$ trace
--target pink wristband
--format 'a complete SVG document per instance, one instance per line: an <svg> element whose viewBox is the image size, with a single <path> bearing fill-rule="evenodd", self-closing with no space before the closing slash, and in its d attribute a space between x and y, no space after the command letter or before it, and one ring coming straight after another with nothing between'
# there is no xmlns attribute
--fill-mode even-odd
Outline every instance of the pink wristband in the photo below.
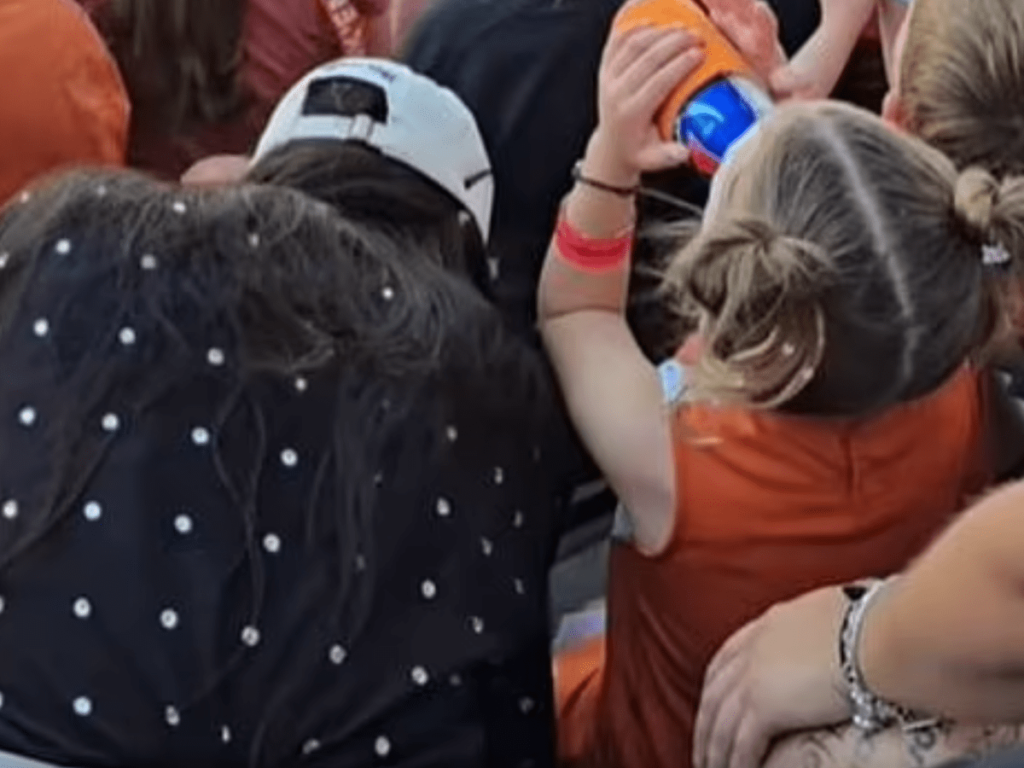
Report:
<svg viewBox="0 0 1024 768"><path fill-rule="evenodd" d="M612 270L622 265L630 256L634 237L632 231L621 237L606 239L590 238L577 231L563 215L558 222L555 234L555 247L561 258L578 269L591 272L600 272Z"/></svg>

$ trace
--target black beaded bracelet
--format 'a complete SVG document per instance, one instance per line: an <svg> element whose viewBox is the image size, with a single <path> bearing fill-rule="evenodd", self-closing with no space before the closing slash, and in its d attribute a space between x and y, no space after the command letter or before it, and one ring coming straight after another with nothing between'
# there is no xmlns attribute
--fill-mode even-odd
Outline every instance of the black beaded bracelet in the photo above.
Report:
<svg viewBox="0 0 1024 768"><path fill-rule="evenodd" d="M583 174L583 165L582 161L578 161L574 166L572 172L572 177L573 181L614 195L625 198L636 196L641 190L640 186L622 187L611 185L588 177Z"/></svg>

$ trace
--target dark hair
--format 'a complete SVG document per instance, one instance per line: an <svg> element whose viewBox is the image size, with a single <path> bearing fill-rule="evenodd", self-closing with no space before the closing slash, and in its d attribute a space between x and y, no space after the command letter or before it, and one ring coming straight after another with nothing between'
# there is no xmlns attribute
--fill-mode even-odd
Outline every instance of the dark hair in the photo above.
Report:
<svg viewBox="0 0 1024 768"><path fill-rule="evenodd" d="M491 295L483 237L474 220L458 201L440 186L408 165L382 155L378 150L362 142L319 139L292 141L270 153L247 175L250 181L284 186L301 191L332 206L346 217L403 242L411 251L432 254L445 267L470 276L479 290ZM305 113L341 117L366 116L375 121L387 120L387 93L372 84L346 78L311 85L303 107Z"/></svg>
<svg viewBox="0 0 1024 768"><path fill-rule="evenodd" d="M97 20L121 69L133 105L133 120L175 131L226 121L244 109L246 99L239 75L243 58L242 37L247 0L109 0L99 13Z"/></svg>
<svg viewBox="0 0 1024 768"><path fill-rule="evenodd" d="M401 242L413 252L432 255L441 265L455 272L468 275L479 290L489 295L489 285L483 241L474 220L451 195L423 175L360 142L329 140L304 140L291 142L269 154L254 167L247 177L252 182L278 185L301 191L333 207L346 218Z"/></svg>
<svg viewBox="0 0 1024 768"><path fill-rule="evenodd" d="M73 174L5 212L0 221L0 353L5 370L19 372L0 381L0 411L19 408L25 397L46 398L49 453L18 476L36 487L32 515L0 549L2 569L66 518L109 445L97 426L112 402L128 424L167 405L167 398L212 398L220 430L244 433L243 448L217 458L222 486L245 516L252 515L265 448L261 437L272 416L272 394L301 375L327 389L319 421L330 435L306 503L311 531L328 525L339 551L337 596L363 621L372 592L372 571L352 585L356 553L374 554L369 525L378 495L375 480L383 456L410 429L441 435L450 418L476 418L500 430L520 430L547 420L545 383L533 352L507 334L498 314L468 283L435 260L410 252L412 241L395 240L295 191L250 185L214 190L177 189L131 174ZM24 338L42 306L48 314L50 353L44 358ZM426 468L439 447L423 438L403 461ZM121 334L126 322L147 342L125 354ZM217 369L206 363L211 338L226 354ZM0 442L0 457L13 463L15 446Z"/></svg>
<svg viewBox="0 0 1024 768"><path fill-rule="evenodd" d="M752 154L724 180L720 207L679 254L669 273L686 315L697 318L707 347L693 377L698 394L758 407L779 407L798 413L841 416L866 415L931 392L990 341L1001 317L996 294L1002 273L985 261L991 250L1006 256L1024 253L1024 178L999 182L979 168L959 174L947 158L918 139L895 133L868 112L837 104L783 107L765 126Z"/></svg>

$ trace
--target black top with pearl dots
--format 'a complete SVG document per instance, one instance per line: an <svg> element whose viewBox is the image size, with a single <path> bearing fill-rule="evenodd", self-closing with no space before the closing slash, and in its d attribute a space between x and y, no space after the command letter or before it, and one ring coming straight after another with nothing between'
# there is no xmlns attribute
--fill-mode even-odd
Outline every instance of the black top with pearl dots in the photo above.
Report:
<svg viewBox="0 0 1024 768"><path fill-rule="evenodd" d="M380 400L382 436L353 452L336 431L367 416L346 360L335 360L288 375L245 369L228 328L187 329L186 350L169 345L166 328L145 302L146 280L160 280L170 260L148 249L117 270L132 272L131 290L87 263L104 255L81 247L70 234L40 251L30 287L0 334L0 552L0 749L67 765L425 766L518 768L553 764L553 720L546 602L547 574L555 543L557 506L536 445L544 443L543 420L482 406L474 392L511 386L509 379L449 382L442 372L397 403ZM86 341L110 368L99 392L67 362ZM79 402L88 404L75 430L63 423ZM355 520L338 512L349 504L362 504L366 512ZM371 492L346 478L372 476ZM188 327L188 303L173 321ZM523 413L538 411L537 402L522 401Z"/></svg>

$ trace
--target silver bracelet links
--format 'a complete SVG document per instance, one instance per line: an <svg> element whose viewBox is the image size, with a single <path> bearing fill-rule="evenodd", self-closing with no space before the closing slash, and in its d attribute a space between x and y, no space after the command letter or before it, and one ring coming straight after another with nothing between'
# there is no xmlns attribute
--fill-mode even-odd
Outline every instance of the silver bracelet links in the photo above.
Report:
<svg viewBox="0 0 1024 768"><path fill-rule="evenodd" d="M839 650L840 664L852 710L852 724L866 735L872 735L903 719L906 712L899 707L883 700L871 692L867 686L859 662L859 649L864 620L868 610L887 585L888 581L878 580L866 585L862 584L848 585L842 589L848 600L840 634Z"/></svg>

